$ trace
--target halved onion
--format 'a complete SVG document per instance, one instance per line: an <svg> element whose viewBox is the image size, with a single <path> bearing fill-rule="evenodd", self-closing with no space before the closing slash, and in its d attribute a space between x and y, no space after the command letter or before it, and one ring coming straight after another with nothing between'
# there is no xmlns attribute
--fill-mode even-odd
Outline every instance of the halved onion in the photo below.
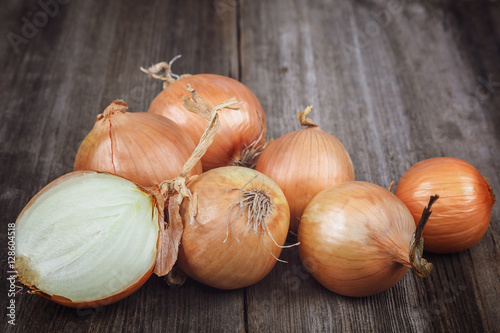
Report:
<svg viewBox="0 0 500 333"><path fill-rule="evenodd" d="M21 213L16 222L16 260L15 265L20 281L38 294L60 304L72 307L97 307L117 301L131 294L144 284L153 271L157 257L160 217L155 196L132 182L120 177L108 174L85 171L77 171L65 175L52 182L35 195Z"/></svg>

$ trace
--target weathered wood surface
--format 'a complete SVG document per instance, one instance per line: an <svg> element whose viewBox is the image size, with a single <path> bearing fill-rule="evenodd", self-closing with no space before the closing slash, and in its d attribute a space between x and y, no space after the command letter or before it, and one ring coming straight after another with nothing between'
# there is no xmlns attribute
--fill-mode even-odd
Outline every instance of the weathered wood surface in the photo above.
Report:
<svg viewBox="0 0 500 333"><path fill-rule="evenodd" d="M278 264L266 279L244 290L218 291L189 280L183 288L169 288L154 276L137 292L121 302L99 309L79 310L64 308L23 291L16 295L16 326L7 324L7 224L14 221L24 205L46 183L71 170L76 150L98 115L113 99L123 98L134 111L145 111L161 87L137 69L182 54L173 71L180 73L216 73L237 78L249 86L261 100L268 117L268 136L277 137L299 127L295 119L296 111L313 103L313 118L326 131L340 138L352 156L357 178L384 186L399 178L408 167L422 159L438 156L453 156L467 160L487 176L495 192L500 191L500 34L500 3L493 1L327 1L248 1L244 0L184 1L155 1L147 6L141 2L99 1L63 1L46 14L37 0L3 2L0 12L0 64L3 73L0 82L0 176L1 245L1 330L5 332L209 332L326 332L330 331L427 332L495 332L500 328L500 214L496 203L489 230L479 244L467 251L450 255L425 255L436 267L431 276L423 281L408 272L401 282L387 292L368 298L348 298L331 293L314 281L301 266L296 249L283 251L282 257L290 263ZM33 30L25 30L26 21L40 25ZM25 39L12 46L13 34Z"/></svg>

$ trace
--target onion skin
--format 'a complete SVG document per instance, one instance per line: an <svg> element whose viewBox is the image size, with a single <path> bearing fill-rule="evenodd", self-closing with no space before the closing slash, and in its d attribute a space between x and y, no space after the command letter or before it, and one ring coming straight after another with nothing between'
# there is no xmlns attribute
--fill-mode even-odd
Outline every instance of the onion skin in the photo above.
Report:
<svg viewBox="0 0 500 333"><path fill-rule="evenodd" d="M139 185L146 187L152 187L168 179L173 179L182 171L182 167L195 149L195 145L185 132L173 122L160 116L144 112L131 113L125 111L129 107L123 102L115 100L104 112L98 116L94 127L81 144L75 159L74 170L90 170L114 174L130 180ZM201 162L191 170L191 175L202 173Z"/></svg>
<svg viewBox="0 0 500 333"><path fill-rule="evenodd" d="M435 253L452 253L466 250L481 240L488 228L495 199L492 189L484 178L474 166L460 159L448 157L438 157L421 161L410 168L401 178L394 194L408 207L416 221L418 221L418 213L425 205L429 193L438 193L440 197L439 201L433 208L433 213L423 233L425 240L424 250Z"/></svg>
<svg viewBox="0 0 500 333"><path fill-rule="evenodd" d="M303 263L317 281L326 288L342 295L360 297L373 295L389 289L402 279L410 266L410 245L416 228L411 214L404 204L393 194L382 187L370 183L355 181L357 182L347 182L327 188L314 197L305 210L300 222L298 235L299 247L299 254Z"/></svg>
<svg viewBox="0 0 500 333"><path fill-rule="evenodd" d="M286 134L268 145L260 157L257 164L256 169L268 176L276 182L284 192L290 207L290 232L297 234L299 222L304 210L314 196L327 187L355 179L354 169L349 155L340 141L333 136L323 131L318 126L308 126L308 127Z"/></svg>
<svg viewBox="0 0 500 333"><path fill-rule="evenodd" d="M197 144L208 122L198 115L188 111L184 108L182 98L186 93L187 84L198 90L202 98L213 106L225 100L235 97L241 103L239 111L223 110L219 112L221 124L213 143L201 160L204 171L227 165L239 165L241 156L246 146L250 146L256 140L260 146L264 143L266 132L266 120L264 112L258 99L247 87L238 81L228 77L211 74L196 74L198 75L185 76L171 83L154 99L147 112L161 115L169 119L181 127L191 138ZM243 165L247 161L241 161Z"/></svg>
<svg viewBox="0 0 500 333"><path fill-rule="evenodd" d="M177 264L187 275L204 284L221 289L234 289L246 287L259 281L267 275L274 266L281 252L281 248L272 241L269 234L273 236L277 244L281 246L285 243L289 225L289 209L285 197L279 188L272 180L256 171L251 169L240 167L225 167L213 169L198 176L187 185L193 195L197 196L197 201L198 212L192 224L186 206L183 202L181 213L184 223L184 231L181 242ZM231 206L239 201L242 194L240 190L246 184L244 191L261 190L271 199L271 210L265 221L268 230L264 232L262 225L258 227L258 234L247 226L248 216L246 209L240 216L236 223L232 224L239 211L239 204L231 210ZM229 211L229 221L225 218Z"/></svg>

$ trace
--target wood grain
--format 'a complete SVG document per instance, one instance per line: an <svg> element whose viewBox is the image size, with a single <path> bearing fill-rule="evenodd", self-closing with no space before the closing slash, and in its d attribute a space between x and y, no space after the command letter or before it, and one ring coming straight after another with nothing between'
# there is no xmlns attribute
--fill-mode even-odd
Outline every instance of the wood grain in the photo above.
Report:
<svg viewBox="0 0 500 333"><path fill-rule="evenodd" d="M150 102L161 89L161 84L139 72L139 68L183 54L173 67L175 73L216 73L239 79L254 91L267 113L268 136L276 138L299 127L295 113L311 104L315 107L311 116L324 130L340 139L352 157L357 180L369 181L386 187L419 160L437 156L453 156L469 161L487 178L496 193L500 190L500 44L500 3L493 1L459 1L445 0L423 1L334 1L322 0L264 1L232 0L194 1L156 0L146 4L130 1L66 1L28 36L23 25L43 16L39 1L21 0L4 3L0 12L0 100L3 106L0 116L0 203L2 244L7 244L7 224L14 221L27 201L48 182L71 170L78 146L93 125L96 117L113 99L123 98L133 111L146 111ZM157 276L150 279L143 288L125 300L103 308L84 310L64 308L23 291L16 295L16 326L7 324L7 274L2 274L0 302L3 332L330 332L334 331L359 332L496 332L500 326L500 214L496 203L489 230L479 244L461 253L446 255L425 254L436 270L424 281L409 273L389 291L367 298L350 298L337 295L320 286L301 265L296 248L282 251L287 264L279 263L262 282L241 290L219 291L189 280L182 288L169 288ZM7 272L7 245L2 245L0 261L3 272ZM9 36L20 36L27 41L13 47Z"/></svg>
<svg viewBox="0 0 500 333"><path fill-rule="evenodd" d="M491 53L492 44L498 43L498 34L485 34L489 41L473 40L459 13L467 9L449 3L427 4L415 2L402 2L392 8L385 2L332 3L315 1L307 3L296 1L291 5L287 2L243 2L242 7L243 82L252 88L261 99L268 114L269 135L277 137L297 127L294 117L296 111L311 103L316 106L312 116L323 129L339 138L351 154L356 171L356 178L385 186L402 175L407 168L422 159L438 156L454 156L470 161L485 175L496 175L494 166L499 155L497 140L487 140L498 133L497 116L493 116L490 107L498 104L494 91L486 95L479 78L500 77L493 72L498 70L499 49ZM498 228L493 225L483 242L467 252L446 256L426 255L435 265L435 272L426 280L421 280L409 273L397 286L385 293L361 300L333 295L299 273L290 278L290 268L279 265L267 281L249 289L248 303L249 331L263 331L273 322L284 331L444 331L453 330L492 331L499 323L499 309L492 301L500 294L498 282L499 268L497 264L484 271L474 268L496 261ZM466 59L477 52L472 44L483 43L489 69L472 68ZM485 15L485 7L466 5ZM473 21L468 23L478 29L485 27ZM296 257L289 253L292 268ZM487 305L477 302L478 294ZM275 305L274 311L262 305ZM291 293L290 284L298 287ZM283 308L275 303L287 304Z"/></svg>

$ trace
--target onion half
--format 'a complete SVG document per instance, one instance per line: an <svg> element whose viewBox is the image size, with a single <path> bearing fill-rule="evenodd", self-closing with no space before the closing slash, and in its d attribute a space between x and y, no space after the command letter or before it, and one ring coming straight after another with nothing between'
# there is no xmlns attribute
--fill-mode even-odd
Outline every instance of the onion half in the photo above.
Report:
<svg viewBox="0 0 500 333"><path fill-rule="evenodd" d="M379 186L364 182L354 181L340 184L327 188L314 197L305 210L300 222L298 235L300 256L303 263L317 281L328 289L343 295L359 297L368 296L382 292L390 288L400 281L410 266L420 278L429 275L433 265L421 258L423 243L421 231L431 211L424 211L421 227L416 230L412 215L406 207L394 194ZM433 204L431 200L428 208Z"/></svg>
<svg viewBox="0 0 500 333"><path fill-rule="evenodd" d="M451 253L466 250L481 240L488 228L495 199L492 189L485 179L474 166L460 159L448 157L437 157L418 162L405 172L401 178L394 194L408 207L416 222L418 221L418 212L425 204L426 197L431 193L437 193L441 196L439 202L435 205L433 214L424 232L426 251L437 253Z"/></svg>
<svg viewBox="0 0 500 333"><path fill-rule="evenodd" d="M55 302L66 306L83 308L100 306L115 302L131 294L144 284L153 271L158 251L159 225L162 221L159 213L155 196L126 179L108 174L78 171L67 174L50 183L34 196L21 213L16 222L16 256L15 267L20 281L38 294Z"/></svg>
<svg viewBox="0 0 500 333"><path fill-rule="evenodd" d="M268 274L274 266L285 242L289 225L289 209L286 199L278 186L266 176L252 169L241 167L225 167L213 169L198 176L187 185L193 195L197 198L197 215L192 219L187 206L183 203L181 211L184 227L177 265L188 275L198 281L215 288L224 289L233 289L245 287L258 282Z"/></svg>

